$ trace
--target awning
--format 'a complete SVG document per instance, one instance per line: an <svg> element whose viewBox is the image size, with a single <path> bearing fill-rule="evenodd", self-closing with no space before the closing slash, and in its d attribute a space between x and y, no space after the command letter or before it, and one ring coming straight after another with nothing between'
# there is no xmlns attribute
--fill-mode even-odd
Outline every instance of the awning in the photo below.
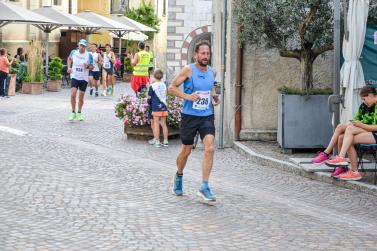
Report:
<svg viewBox="0 0 377 251"><path fill-rule="evenodd" d="M156 32L156 30L141 23L131 19L121 14L116 14L118 15L112 16L112 19L116 21L124 24L135 28L137 31L148 32Z"/></svg>
<svg viewBox="0 0 377 251"><path fill-rule="evenodd" d="M33 12L21 7L20 5L12 4L8 2L5 2L1 1L0 4L0 27L10 23L15 23L38 24L58 24L54 22L54 21L50 19Z"/></svg>

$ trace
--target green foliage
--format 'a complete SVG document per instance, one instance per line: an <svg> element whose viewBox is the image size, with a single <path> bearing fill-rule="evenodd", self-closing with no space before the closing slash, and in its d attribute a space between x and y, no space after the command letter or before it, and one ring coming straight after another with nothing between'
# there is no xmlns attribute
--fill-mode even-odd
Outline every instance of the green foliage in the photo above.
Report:
<svg viewBox="0 0 377 251"><path fill-rule="evenodd" d="M23 81L29 83L33 82L32 81L32 77L28 74L24 75Z"/></svg>
<svg viewBox="0 0 377 251"><path fill-rule="evenodd" d="M10 74L17 74L19 70L20 65L19 60L15 60L10 67Z"/></svg>
<svg viewBox="0 0 377 251"><path fill-rule="evenodd" d="M61 70L62 70L64 66L62 63L62 59L60 57L56 57L52 59L52 60L49 64L49 68L48 73L51 81L52 80L60 80L62 79Z"/></svg>
<svg viewBox="0 0 377 251"><path fill-rule="evenodd" d="M151 1L148 2L150 3L145 3L145 0L142 0L139 8L133 8L130 10L125 12L124 15L128 17L149 27L156 29L158 33L159 28L160 20L156 14L153 6ZM145 32L145 33L149 38L149 40L152 40L155 34L154 32Z"/></svg>
<svg viewBox="0 0 377 251"><path fill-rule="evenodd" d="M133 68L131 64L131 60L128 58L126 58L125 61L125 72L131 74L132 74L133 70Z"/></svg>
<svg viewBox="0 0 377 251"><path fill-rule="evenodd" d="M330 88L323 88L325 89L318 88L314 88L307 90L302 90L298 88L284 86L278 89L281 94L290 95L329 95L333 94L333 90Z"/></svg>

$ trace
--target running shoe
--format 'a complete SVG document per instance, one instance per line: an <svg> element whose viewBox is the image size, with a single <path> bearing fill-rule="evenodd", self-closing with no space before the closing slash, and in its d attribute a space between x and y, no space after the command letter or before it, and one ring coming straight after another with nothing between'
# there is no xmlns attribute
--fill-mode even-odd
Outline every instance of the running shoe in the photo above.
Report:
<svg viewBox="0 0 377 251"><path fill-rule="evenodd" d="M112 94L111 93L112 88L110 87L108 87L106 91L106 94L108 95Z"/></svg>
<svg viewBox="0 0 377 251"><path fill-rule="evenodd" d="M331 175L331 177L336 178L341 174L342 174L348 171L348 168L344 167L336 167L334 171Z"/></svg>
<svg viewBox="0 0 377 251"><path fill-rule="evenodd" d="M151 145L154 145L155 141L155 139L152 139L147 142Z"/></svg>
<svg viewBox="0 0 377 251"><path fill-rule="evenodd" d="M93 88L90 88L90 95L94 94L93 93Z"/></svg>
<svg viewBox="0 0 377 251"><path fill-rule="evenodd" d="M197 196L198 196L202 199L207 202L212 202L216 201L216 199L214 195L212 193L209 187L205 187L207 188L202 188L198 191Z"/></svg>
<svg viewBox="0 0 377 251"><path fill-rule="evenodd" d="M325 164L328 166L333 167L344 166L348 166L348 162L346 158L337 156L333 159L325 161Z"/></svg>
<svg viewBox="0 0 377 251"><path fill-rule="evenodd" d="M164 140L162 144L162 146L166 146L165 147L169 145L168 140Z"/></svg>
<svg viewBox="0 0 377 251"><path fill-rule="evenodd" d="M96 98L97 97L99 96L98 91L95 92L95 93Z"/></svg>
<svg viewBox="0 0 377 251"><path fill-rule="evenodd" d="M162 145L159 140L155 140L153 144L154 147L159 148L162 146Z"/></svg>
<svg viewBox="0 0 377 251"><path fill-rule="evenodd" d="M316 156L312 158L312 163L315 164L321 164L325 161L329 159L329 155L324 152L319 152Z"/></svg>
<svg viewBox="0 0 377 251"><path fill-rule="evenodd" d="M110 91L110 96L113 96L114 90L111 86Z"/></svg>
<svg viewBox="0 0 377 251"><path fill-rule="evenodd" d="M183 181L183 177L182 175L180 176L176 174L175 175L173 181L172 193L177 196L182 196L183 194L183 187L182 185Z"/></svg>
<svg viewBox="0 0 377 251"><path fill-rule="evenodd" d="M84 118L82 114L81 113L77 113L76 116L75 120L80 121L84 121Z"/></svg>
<svg viewBox="0 0 377 251"><path fill-rule="evenodd" d="M74 121L76 118L76 113L72 112L70 115L68 120L70 121Z"/></svg>
<svg viewBox="0 0 377 251"><path fill-rule="evenodd" d="M347 180L351 180L355 181L360 180L362 179L362 175L357 171L355 171L349 170L348 172L340 174L338 177L339 179L349 181Z"/></svg>
<svg viewBox="0 0 377 251"><path fill-rule="evenodd" d="M106 93L105 89L101 94L101 96L107 96Z"/></svg>

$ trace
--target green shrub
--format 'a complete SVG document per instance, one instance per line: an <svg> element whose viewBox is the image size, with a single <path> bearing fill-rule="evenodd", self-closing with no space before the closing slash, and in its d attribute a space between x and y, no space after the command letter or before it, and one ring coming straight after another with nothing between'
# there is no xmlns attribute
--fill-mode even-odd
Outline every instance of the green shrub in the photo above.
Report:
<svg viewBox="0 0 377 251"><path fill-rule="evenodd" d="M52 60L49 64L49 68L48 72L50 80L60 80L62 79L61 70L62 70L64 66L62 63L62 59L60 57L56 57L52 59Z"/></svg>
<svg viewBox="0 0 377 251"><path fill-rule="evenodd" d="M10 74L17 74L19 70L20 64L18 60L15 60L10 67Z"/></svg>
<svg viewBox="0 0 377 251"><path fill-rule="evenodd" d="M24 75L23 81L29 83L33 82L32 81L32 77L28 74Z"/></svg>
<svg viewBox="0 0 377 251"><path fill-rule="evenodd" d="M133 70L133 68L131 64L131 60L128 58L126 58L125 61L125 72L131 74L132 74Z"/></svg>

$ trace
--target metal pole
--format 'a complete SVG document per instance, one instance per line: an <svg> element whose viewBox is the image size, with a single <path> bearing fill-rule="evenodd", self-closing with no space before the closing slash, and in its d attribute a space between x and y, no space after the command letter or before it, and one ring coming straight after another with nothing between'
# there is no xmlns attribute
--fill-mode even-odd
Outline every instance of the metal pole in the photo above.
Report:
<svg viewBox="0 0 377 251"><path fill-rule="evenodd" d="M123 37L119 36L119 57L120 59L121 51L121 46L122 38Z"/></svg>
<svg viewBox="0 0 377 251"><path fill-rule="evenodd" d="M219 136L219 147L220 149L224 148L224 129L225 99L225 75L226 53L226 45L227 23L227 0L223 0L223 5L222 32L221 47L222 45L221 60L221 98L220 115Z"/></svg>
<svg viewBox="0 0 377 251"><path fill-rule="evenodd" d="M48 76L49 60L49 55L48 57L49 53L49 32L46 32L46 45L45 58L46 64L45 71L46 77Z"/></svg>
<svg viewBox="0 0 377 251"><path fill-rule="evenodd" d="M334 84L333 88L334 90L334 94L339 96L340 94L340 49L341 44L340 31L340 19L341 13L340 4L340 0L334 0ZM339 103L335 103L334 116L334 130L339 123L340 121L340 111L339 109L340 105Z"/></svg>

